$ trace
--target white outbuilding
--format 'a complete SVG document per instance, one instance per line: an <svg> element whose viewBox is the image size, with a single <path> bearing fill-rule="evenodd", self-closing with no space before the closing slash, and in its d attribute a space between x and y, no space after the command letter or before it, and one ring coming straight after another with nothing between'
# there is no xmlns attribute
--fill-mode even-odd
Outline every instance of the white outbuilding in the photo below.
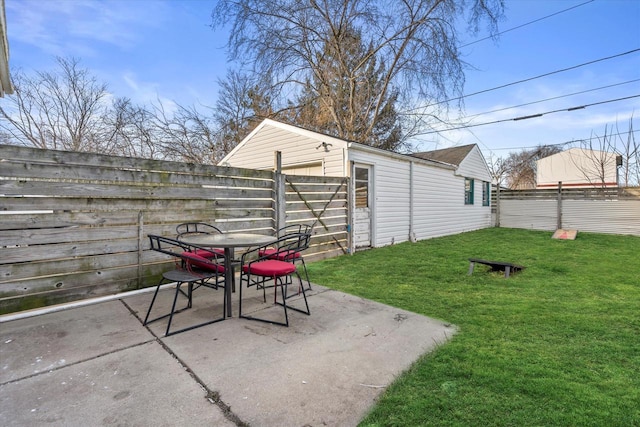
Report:
<svg viewBox="0 0 640 427"><path fill-rule="evenodd" d="M490 190L490 173L482 153L475 144L409 155L400 154L329 136L272 120L266 119L258 126L221 161L219 165L256 169L274 169L274 152L280 152L283 174L343 177L351 177L352 192L350 227L354 249L383 246L406 241L413 241L491 227Z"/></svg>
<svg viewBox="0 0 640 427"><path fill-rule="evenodd" d="M619 180L619 168L622 164L622 156L614 152L600 151L575 147L543 158L536 161L536 181L538 189L557 188L560 181L563 188L596 188L617 187Z"/></svg>

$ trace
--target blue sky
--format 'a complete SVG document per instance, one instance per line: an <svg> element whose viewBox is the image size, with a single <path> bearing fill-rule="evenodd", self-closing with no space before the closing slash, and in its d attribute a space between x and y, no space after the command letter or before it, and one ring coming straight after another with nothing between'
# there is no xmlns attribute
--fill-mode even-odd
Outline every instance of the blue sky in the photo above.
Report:
<svg viewBox="0 0 640 427"><path fill-rule="evenodd" d="M138 103L150 103L160 99L169 106L174 101L183 105L214 105L217 95L216 80L225 76L228 67L224 47L227 37L225 30L214 31L208 26L215 0L6 0L7 27L10 49L10 66L28 71L52 69L55 56L75 57L100 80L106 82L113 96L126 96ZM507 0L506 19L500 23L500 30L505 31L536 20L540 21L502 34L497 42L485 40L462 47L463 59L472 66L466 73L465 95L478 92L634 50L640 48L640 0ZM477 116L472 123L479 124L607 101L640 94L640 51L579 68L465 98L465 117L583 91L587 93ZM505 156L511 151L542 144L555 144L604 134L605 125L618 125L626 131L629 118L634 111L636 119L640 117L640 97L624 101L612 102L575 111L546 114L539 118L506 122L423 136L417 148L424 150L477 142L486 157ZM487 36L482 33L474 37L468 36L466 44ZM593 90L610 84L618 86Z"/></svg>

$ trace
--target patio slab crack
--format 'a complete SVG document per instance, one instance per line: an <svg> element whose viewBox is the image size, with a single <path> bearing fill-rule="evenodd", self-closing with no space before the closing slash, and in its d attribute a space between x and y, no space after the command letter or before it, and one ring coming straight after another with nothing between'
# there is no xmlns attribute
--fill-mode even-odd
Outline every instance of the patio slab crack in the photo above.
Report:
<svg viewBox="0 0 640 427"><path fill-rule="evenodd" d="M218 407L226 419L232 422L239 427L249 427L249 424L241 420L239 416L233 413L230 406L225 403L220 397L219 392L210 389L206 384L164 341L147 326L144 327L154 336L154 340L175 360L206 393L205 398L212 404ZM120 300L123 305L134 315L142 325L143 321L138 315L124 300Z"/></svg>

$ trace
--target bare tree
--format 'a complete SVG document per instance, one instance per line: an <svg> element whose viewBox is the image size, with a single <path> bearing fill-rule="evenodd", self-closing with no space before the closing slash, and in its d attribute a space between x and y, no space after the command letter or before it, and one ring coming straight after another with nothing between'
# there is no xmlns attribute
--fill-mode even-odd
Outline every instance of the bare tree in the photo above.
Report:
<svg viewBox="0 0 640 427"><path fill-rule="evenodd" d="M396 151L402 147L403 141L400 117L395 108L399 94L397 90L387 91L385 95L379 96L385 89L384 76L386 72L385 63L378 63L376 55L370 53L371 46L363 45L361 33L352 28L347 27L339 36L341 40L331 40L331 44L324 47L322 58L318 62L319 71L305 84L302 92L295 101L296 111L295 123L307 128L352 141L364 142L375 147Z"/></svg>
<svg viewBox="0 0 640 427"><path fill-rule="evenodd" d="M102 141L99 136L102 131L102 124L107 105L106 101L107 91L106 85L98 82L86 69L79 68L79 60L57 58L58 68L57 72L37 72L33 78L19 72L14 74L15 94L4 101L9 106L0 106L0 127L20 144L31 145L42 148L61 149L75 151L103 151Z"/></svg>
<svg viewBox="0 0 640 427"><path fill-rule="evenodd" d="M184 161L196 163L216 163L228 151L221 138L213 115L207 116L194 107L174 106L170 111L159 101L149 107L137 105L127 98L112 98L107 91L107 85L100 82L86 69L80 67L79 60L57 58L58 68L49 72L36 72L30 75L20 72L14 73L15 94L0 101L0 142L54 149Z"/></svg>
<svg viewBox="0 0 640 427"><path fill-rule="evenodd" d="M491 154L487 159L487 163L492 179L492 183L498 186L504 185L505 180L509 172L509 168L507 160L501 157L497 157Z"/></svg>
<svg viewBox="0 0 640 427"><path fill-rule="evenodd" d="M559 146L551 145L542 145L529 150L525 150L515 153L510 153L501 165L501 169L505 176L506 185L511 189L527 189L536 188L536 161L542 158L561 152L562 150Z"/></svg>
<svg viewBox="0 0 640 427"><path fill-rule="evenodd" d="M224 153L217 149L217 133L212 124L213 119L202 114L194 107L177 106L177 110L171 114L167 112L163 104L159 102L153 106L153 135L155 147L163 154L163 158L193 163L215 164L223 157Z"/></svg>
<svg viewBox="0 0 640 427"><path fill-rule="evenodd" d="M110 112L105 118L105 122L106 128L103 140L109 141L110 154L124 155L127 156L158 159L163 157L160 148L156 146L155 141L154 118L153 114L143 107L133 104L129 98L119 98L114 100Z"/></svg>
<svg viewBox="0 0 640 427"><path fill-rule="evenodd" d="M276 110L292 101L310 83L318 104L332 115L335 125L335 136L347 139L357 136L359 142L369 143L381 117L388 112L389 100L397 102L399 115L408 112L418 101L422 104L449 98L451 94L460 94L464 81L463 64L457 48L459 33L456 23L467 15L471 30L476 30L481 22L487 22L491 32L495 35L496 25L503 12L503 0L410 0L399 2L379 0L314 0L307 2L292 0L220 0L214 10L213 26L231 25L228 45L232 59L253 67L256 74L271 76L276 85L278 97L274 101ZM405 141L425 130L424 118L404 114L405 119L411 123L402 122L402 137ZM367 87L364 82L372 69L376 70L377 80L373 86ZM371 97L346 96L338 88L350 90L353 95L370 90ZM367 121L364 125L355 119L361 111L367 111ZM354 51L353 34L358 34L360 47Z"/></svg>
<svg viewBox="0 0 640 427"><path fill-rule="evenodd" d="M581 140L579 149L569 150L569 157L572 163L578 171L584 181L588 182L591 186L604 188L608 186L618 184L617 171L621 157L615 152L615 144L612 140L611 130L606 128L603 137L594 134L587 140Z"/></svg>
<svg viewBox="0 0 640 427"><path fill-rule="evenodd" d="M628 128L626 131L622 131L616 122L616 132L619 140L618 151L622 158L622 173L620 179L621 186L640 186L640 143L635 139L634 124L634 117L633 113L629 119Z"/></svg>
<svg viewBox="0 0 640 427"><path fill-rule="evenodd" d="M593 132L590 138L579 142L580 149L570 159L585 181L596 187L606 187L612 185L630 186L640 185L639 168L640 147L635 138L633 113L630 118L627 130L621 130L617 121L615 126L605 125L604 133L600 136Z"/></svg>
<svg viewBox="0 0 640 427"><path fill-rule="evenodd" d="M230 151L265 118L274 118L279 114L272 109L272 85L268 76L261 76L254 78L245 73L232 70L227 73L225 80L218 81L220 87L218 101L213 115L218 129L218 145L220 152L224 155Z"/></svg>

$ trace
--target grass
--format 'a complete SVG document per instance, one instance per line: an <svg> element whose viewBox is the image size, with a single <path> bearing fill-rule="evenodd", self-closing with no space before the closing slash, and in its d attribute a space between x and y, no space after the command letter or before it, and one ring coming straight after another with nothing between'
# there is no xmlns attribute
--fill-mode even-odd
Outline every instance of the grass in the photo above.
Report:
<svg viewBox="0 0 640 427"><path fill-rule="evenodd" d="M380 248L309 264L311 281L335 289L452 323L459 327L459 334L434 352L424 356L388 388L370 414L361 422L361 426L487 426L640 426L640 237L580 233L575 241L552 240L551 233L524 230L493 228L458 235ZM467 276L469 256L524 264L527 268L507 279L478 264L472 276Z"/></svg>

